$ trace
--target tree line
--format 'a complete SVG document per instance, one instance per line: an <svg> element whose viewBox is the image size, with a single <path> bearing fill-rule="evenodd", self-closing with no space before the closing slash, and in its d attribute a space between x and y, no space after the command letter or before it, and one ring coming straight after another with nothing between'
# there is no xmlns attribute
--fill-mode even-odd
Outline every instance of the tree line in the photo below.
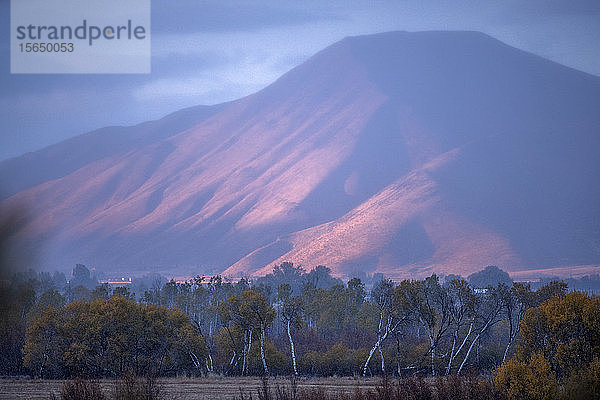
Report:
<svg viewBox="0 0 600 400"><path fill-rule="evenodd" d="M466 279L449 275L442 280L435 275L422 280L393 281L379 277L368 290L361 279L354 278L345 283L331 276L328 268L320 266L308 272L290 263L282 263L267 276L252 280L226 281L221 276L198 277L183 283L169 281L136 295L125 288L111 289L105 284L83 293L87 296L69 302L67 297L73 290L42 289L36 277L18 277L4 289L1 348L3 374L25 373L45 377L88 376L92 377L119 376L127 369L142 374L148 371L161 375L217 373L231 375L294 374L323 375L361 375L394 374L400 376L416 374L444 375L491 371L505 363L515 351L515 342L522 337L522 322L530 309L536 309L551 299L565 297L567 285L555 280L533 291L528 284L512 283L507 274L492 266Z"/></svg>

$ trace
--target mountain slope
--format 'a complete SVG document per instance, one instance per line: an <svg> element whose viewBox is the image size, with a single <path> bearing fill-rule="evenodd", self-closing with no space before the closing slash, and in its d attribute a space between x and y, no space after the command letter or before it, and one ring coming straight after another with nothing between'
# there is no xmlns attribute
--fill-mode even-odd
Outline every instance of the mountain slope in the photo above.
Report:
<svg viewBox="0 0 600 400"><path fill-rule="evenodd" d="M119 153L123 153L148 144L162 140L189 127L193 126L222 109L225 104L214 106L200 106L192 107L175 112L155 121L146 122L132 127L106 127L64 141L35 152L32 152L0 162L0 182L2 182L0 200L44 182L64 176L91 162Z"/></svg>
<svg viewBox="0 0 600 400"><path fill-rule="evenodd" d="M81 262L106 270L151 268L180 274L222 271L233 276L266 272L274 263L289 260L310 268L323 263L340 275L351 274L357 270L384 271L391 276L440 272L468 273L491 263L509 269L600 263L599 160L595 156L600 148L600 79L559 65L505 45L482 34L470 32L397 32L346 39L324 50L262 91L197 117L197 122L172 133L137 142L125 151L107 153L4 200L2 209L26 203L33 217L19 234L25 245L40 251L40 263L55 268Z"/></svg>

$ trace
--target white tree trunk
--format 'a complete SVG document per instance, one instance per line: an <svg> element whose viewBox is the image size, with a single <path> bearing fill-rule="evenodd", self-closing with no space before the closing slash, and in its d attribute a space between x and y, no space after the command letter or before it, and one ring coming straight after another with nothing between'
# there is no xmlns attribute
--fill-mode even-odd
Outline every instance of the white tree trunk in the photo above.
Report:
<svg viewBox="0 0 600 400"><path fill-rule="evenodd" d="M191 350L190 352L190 356L195 367L199 370L201 369L201 364L199 359Z"/></svg>
<svg viewBox="0 0 600 400"><path fill-rule="evenodd" d="M455 347L456 345L457 333L456 331L453 335L452 343L452 347L451 347L448 365L447 365L445 374L448 375L450 372L452 363L454 356Z"/></svg>
<svg viewBox="0 0 600 400"><path fill-rule="evenodd" d="M399 378L401 376L400 357L400 341L398 336L396 336L397 346L397 363L396 368L397 366L397 374Z"/></svg>
<svg viewBox="0 0 600 400"><path fill-rule="evenodd" d="M506 347L504 352L502 361L501 365L503 365L506 359L509 349L518 333L518 330L516 330L514 334L511 335L508 343Z"/></svg>
<svg viewBox="0 0 600 400"><path fill-rule="evenodd" d="M245 374L247 357L248 349L248 338L247 340L248 334L246 330L244 333L244 344L242 353L242 376L246 375Z"/></svg>
<svg viewBox="0 0 600 400"><path fill-rule="evenodd" d="M462 342L458 349L450 354L450 358L446 372L446 375L450 374L452 363L456 357L461 351L471 334L473 326L473 320L470 324L469 329ZM454 349L454 345L453 343L453 347Z"/></svg>
<svg viewBox="0 0 600 400"><path fill-rule="evenodd" d="M482 332L480 332L475 338L469 347L469 348L466 355L457 372L457 375L461 375L460 374L471 352L473 347L480 337Z"/></svg>
<svg viewBox="0 0 600 400"><path fill-rule="evenodd" d="M268 373L268 370L264 353L264 344L265 332L265 328L263 323L261 323L260 344L260 350L263 367L265 375L269 374Z"/></svg>
<svg viewBox="0 0 600 400"><path fill-rule="evenodd" d="M372 356L376 350L379 346L380 340L380 338L379 338L375 345L374 345L370 351L366 361L363 367L363 378L364 376L365 378L368 366L368 365Z"/></svg>
<svg viewBox="0 0 600 400"><path fill-rule="evenodd" d="M248 357L251 350L252 342L252 329L250 329L248 335L248 348L246 354L246 359L247 357L246 364L246 372L247 374L249 365Z"/></svg>
<svg viewBox="0 0 600 400"><path fill-rule="evenodd" d="M381 359L381 367L382 373L386 374L385 373L385 363L383 353L381 347L381 342L378 347L378 349Z"/></svg>
<svg viewBox="0 0 600 400"><path fill-rule="evenodd" d="M368 365L372 356L377 349L380 349L380 347L383 342L387 337L389 333L390 332L386 330L385 335L381 336L378 335L378 340L370 351L369 355L363 367L363 376L366 376ZM382 367L383 365L383 354L382 356Z"/></svg>
<svg viewBox="0 0 600 400"><path fill-rule="evenodd" d="M289 319L287 322L287 331L290 344L292 361L294 373L296 376L298 375L296 363L296 358L295 353L293 339L292 341L291 329L290 324L291 326L291 322Z"/></svg>
<svg viewBox="0 0 600 400"><path fill-rule="evenodd" d="M247 339L245 339L242 370L242 375L246 374L248 370L248 356L251 350L252 340L252 329L246 331L246 335Z"/></svg>
<svg viewBox="0 0 600 400"><path fill-rule="evenodd" d="M457 372L457 375L460 375L460 373L466 362L475 343L479 340L480 336L489 328L492 321L492 319L488 319L488 320L485 325L479 332L471 344L463 361Z"/></svg>
<svg viewBox="0 0 600 400"><path fill-rule="evenodd" d="M435 367L434 363L435 351L435 345L433 327L431 331L420 315L419 319L421 323L421 324L425 330L430 341L431 353L431 363L432 375L435 376Z"/></svg>
<svg viewBox="0 0 600 400"><path fill-rule="evenodd" d="M434 339L430 337L431 353L431 362L432 376L436 376L434 359L435 357L435 344L433 340Z"/></svg>
<svg viewBox="0 0 600 400"><path fill-rule="evenodd" d="M383 339L382 339L381 335L383 320L383 310L381 310L380 313L380 317L377 331L377 335L378 339L376 343L373 348L372 348L366 361L363 368L363 376L366 376L366 372L371 358L376 349L379 349L381 354L380 346ZM382 359L383 361L383 357L382 355ZM387 331L386 334L387 336Z"/></svg>

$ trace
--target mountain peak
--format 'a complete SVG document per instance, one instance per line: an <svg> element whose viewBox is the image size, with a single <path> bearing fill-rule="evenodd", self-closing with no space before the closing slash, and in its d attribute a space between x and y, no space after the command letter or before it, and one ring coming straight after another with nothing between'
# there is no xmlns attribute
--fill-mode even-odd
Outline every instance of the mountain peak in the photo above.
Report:
<svg viewBox="0 0 600 400"><path fill-rule="evenodd" d="M600 163L595 155L600 148L600 79L517 50L479 32L426 32L393 32L347 38L323 50L258 93L209 111L193 110L184 120L175 116L167 126L149 125L139 127L135 137L146 138L127 148L98 154L51 179L38 175L31 187L20 191L0 205L0 211L20 202L29 204L34 218L18 233L26 245L39 251L41 264L52 269L82 263L104 270L156 270L180 275L220 272L235 276L267 272L274 264L289 260L308 269L323 263L339 275L380 271L391 277L417 276L434 272L467 274L488 265L499 265L505 270L600 263L600 232L593 221L599 221ZM65 157L58 145L45 162L52 163ZM81 148L103 148L81 136Z"/></svg>

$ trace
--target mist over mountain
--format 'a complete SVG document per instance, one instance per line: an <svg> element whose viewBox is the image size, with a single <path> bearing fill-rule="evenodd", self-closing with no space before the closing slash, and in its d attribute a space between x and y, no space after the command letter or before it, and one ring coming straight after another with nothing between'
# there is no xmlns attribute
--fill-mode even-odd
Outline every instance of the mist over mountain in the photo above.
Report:
<svg viewBox="0 0 600 400"><path fill-rule="evenodd" d="M223 105L188 109L159 120L129 128L106 128L0 164L0 176L6 197L0 205L1 212L26 204L32 216L16 234L24 247L36 253L43 268L67 269L79 262L108 272L155 270L181 275L221 272L234 277L267 272L276 263L291 261L308 269L325 264L337 275L351 275L357 271L382 272L391 277L415 277L433 272L469 274L491 264L508 271L600 264L600 78L553 63L476 32L393 32L345 39L320 52L257 94Z"/></svg>

